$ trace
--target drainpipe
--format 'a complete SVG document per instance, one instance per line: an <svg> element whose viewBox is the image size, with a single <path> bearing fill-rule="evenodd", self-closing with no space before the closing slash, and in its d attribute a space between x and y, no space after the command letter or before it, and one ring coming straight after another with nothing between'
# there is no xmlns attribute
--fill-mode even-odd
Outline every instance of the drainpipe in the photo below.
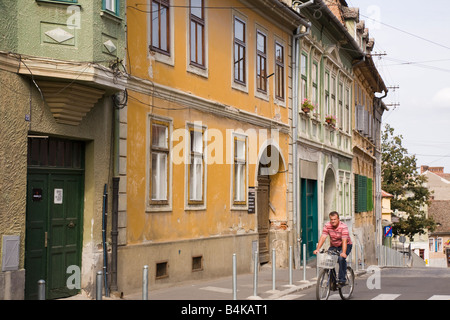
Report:
<svg viewBox="0 0 450 320"><path fill-rule="evenodd" d="M295 225L296 237L294 237L294 243L300 244L300 216L298 208L298 162L297 149L298 127L298 113L299 107L298 100L298 88L300 68L299 64L300 42L301 38L309 34L311 27L311 22L302 23L306 28L305 32L301 33L301 27L298 27L293 37L292 55L293 59L292 63L295 67L293 70L293 116L292 114L293 122L292 130L293 144L293 224ZM295 10L300 14L300 9L304 8L310 5L314 4L314 0L311 0L305 3L301 3L298 1L294 1L292 5ZM300 268L300 263L295 264ZM297 261L301 261L299 256ZM296 252L300 252L300 250L296 250Z"/></svg>

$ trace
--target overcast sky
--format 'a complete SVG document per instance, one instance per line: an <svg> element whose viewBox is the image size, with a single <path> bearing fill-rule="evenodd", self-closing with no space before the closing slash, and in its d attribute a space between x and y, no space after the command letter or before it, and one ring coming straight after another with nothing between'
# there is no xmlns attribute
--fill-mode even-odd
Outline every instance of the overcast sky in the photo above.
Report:
<svg viewBox="0 0 450 320"><path fill-rule="evenodd" d="M360 19L365 21L368 28L370 37L375 39L375 45L373 53L386 53L386 56L373 57L386 86L399 86L399 89L391 89L388 95L383 101L387 104L400 104L400 106L389 106L390 111L384 113L383 123L389 123L395 130L395 134L404 136L403 144L410 154L415 154L418 160L418 165L443 166L446 173L450 173L450 21L449 17L450 7L450 1L444 0L419 1L415 0L346 0L350 7L360 7Z"/></svg>

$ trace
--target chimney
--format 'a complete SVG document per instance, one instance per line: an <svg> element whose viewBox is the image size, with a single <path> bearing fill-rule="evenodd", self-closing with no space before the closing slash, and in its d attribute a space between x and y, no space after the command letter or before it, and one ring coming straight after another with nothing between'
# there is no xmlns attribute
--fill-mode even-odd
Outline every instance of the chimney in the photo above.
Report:
<svg viewBox="0 0 450 320"><path fill-rule="evenodd" d="M427 171L429 167L427 166L421 166L421 174L422 174L426 171Z"/></svg>

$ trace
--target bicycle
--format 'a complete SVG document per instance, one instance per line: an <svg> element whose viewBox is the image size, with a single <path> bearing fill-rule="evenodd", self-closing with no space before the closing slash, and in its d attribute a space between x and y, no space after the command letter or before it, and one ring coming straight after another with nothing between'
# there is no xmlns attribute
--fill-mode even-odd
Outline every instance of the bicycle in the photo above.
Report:
<svg viewBox="0 0 450 320"><path fill-rule="evenodd" d="M346 283L342 286L337 286L337 276L335 266L338 260L340 253L335 250L328 250L325 254L323 249L317 256L318 262L318 267L322 269L319 274L317 281L316 290L316 296L317 300L328 300L330 293L330 291L334 291L338 290L340 295L341 299L346 300L350 299L353 292L354 286L354 274L353 269L349 266L347 266L346 275Z"/></svg>

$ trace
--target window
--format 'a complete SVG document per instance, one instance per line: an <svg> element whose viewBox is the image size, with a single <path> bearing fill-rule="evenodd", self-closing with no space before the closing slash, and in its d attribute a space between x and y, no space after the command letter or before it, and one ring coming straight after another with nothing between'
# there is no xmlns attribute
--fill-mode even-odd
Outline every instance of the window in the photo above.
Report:
<svg viewBox="0 0 450 320"><path fill-rule="evenodd" d="M318 66L317 62L313 62L312 67L312 103L316 105L317 103L318 105Z"/></svg>
<svg viewBox="0 0 450 320"><path fill-rule="evenodd" d="M118 15L118 4L119 0L103 0L103 9L113 13L116 15Z"/></svg>
<svg viewBox="0 0 450 320"><path fill-rule="evenodd" d="M443 238L436 238L436 252L443 252Z"/></svg>
<svg viewBox="0 0 450 320"><path fill-rule="evenodd" d="M190 0L190 60L193 65L204 68L205 66L205 61L204 56L205 50L204 46L205 38L205 29L204 6L204 0Z"/></svg>
<svg viewBox="0 0 450 320"><path fill-rule="evenodd" d="M346 88L345 99L345 105L344 124L344 129L346 133L350 134L350 128L349 124L350 112L349 106L350 102L350 89L348 88Z"/></svg>
<svg viewBox="0 0 450 320"><path fill-rule="evenodd" d="M307 69L308 71L307 64L307 56L304 54L302 54L301 57L301 88L302 100L306 99L307 97Z"/></svg>
<svg viewBox="0 0 450 320"><path fill-rule="evenodd" d="M169 6L170 8L169 0L152 0L151 25L151 49L165 54L170 54L170 31Z"/></svg>
<svg viewBox="0 0 450 320"><path fill-rule="evenodd" d="M344 100L343 91L343 84L340 80L339 84L338 93L338 114L337 114L339 126L340 129L343 130L343 117L344 119L343 111L344 113L343 106L343 98Z"/></svg>
<svg viewBox="0 0 450 320"><path fill-rule="evenodd" d="M330 105L330 75L328 71L325 74L325 105L326 111L325 113L326 115L331 114Z"/></svg>
<svg viewBox="0 0 450 320"><path fill-rule="evenodd" d="M247 141L245 137L234 137L234 156L233 195L233 204L240 205L246 205L246 192L247 188L246 183L246 177L247 173L246 166L246 149Z"/></svg>
<svg viewBox="0 0 450 320"><path fill-rule="evenodd" d="M190 160L189 164L188 187L189 204L204 204L204 130L201 128L189 128L190 136Z"/></svg>
<svg viewBox="0 0 450 320"><path fill-rule="evenodd" d="M363 212L367 212L368 210L367 211L368 203L367 205L368 197L368 190L367 186L368 182L368 178L367 177L355 174L355 211L357 213Z"/></svg>
<svg viewBox="0 0 450 320"><path fill-rule="evenodd" d="M267 90L267 42L266 35L259 31L257 31L257 62L256 60L257 66L256 65L257 73L256 78L257 84L257 90L266 94Z"/></svg>
<svg viewBox="0 0 450 320"><path fill-rule="evenodd" d="M234 80L240 84L245 85L246 81L246 24L241 20L235 17L234 24Z"/></svg>
<svg viewBox="0 0 450 320"><path fill-rule="evenodd" d="M332 76L331 89L331 113L332 115L336 115L336 77L334 76Z"/></svg>
<svg viewBox="0 0 450 320"><path fill-rule="evenodd" d="M435 252L435 243L434 238L429 238L429 251L431 252Z"/></svg>
<svg viewBox="0 0 450 320"><path fill-rule="evenodd" d="M276 72L275 73L275 95L277 99L284 101L285 97L285 82L284 75L285 77L284 68L285 70L284 61L284 47L280 44L277 42L275 45L275 52L276 56L275 63Z"/></svg>
<svg viewBox="0 0 450 320"><path fill-rule="evenodd" d="M169 159L169 124L165 122L154 120L151 120L151 155L150 178L151 176L150 188L151 204L167 204L168 202L169 171L168 167Z"/></svg>

